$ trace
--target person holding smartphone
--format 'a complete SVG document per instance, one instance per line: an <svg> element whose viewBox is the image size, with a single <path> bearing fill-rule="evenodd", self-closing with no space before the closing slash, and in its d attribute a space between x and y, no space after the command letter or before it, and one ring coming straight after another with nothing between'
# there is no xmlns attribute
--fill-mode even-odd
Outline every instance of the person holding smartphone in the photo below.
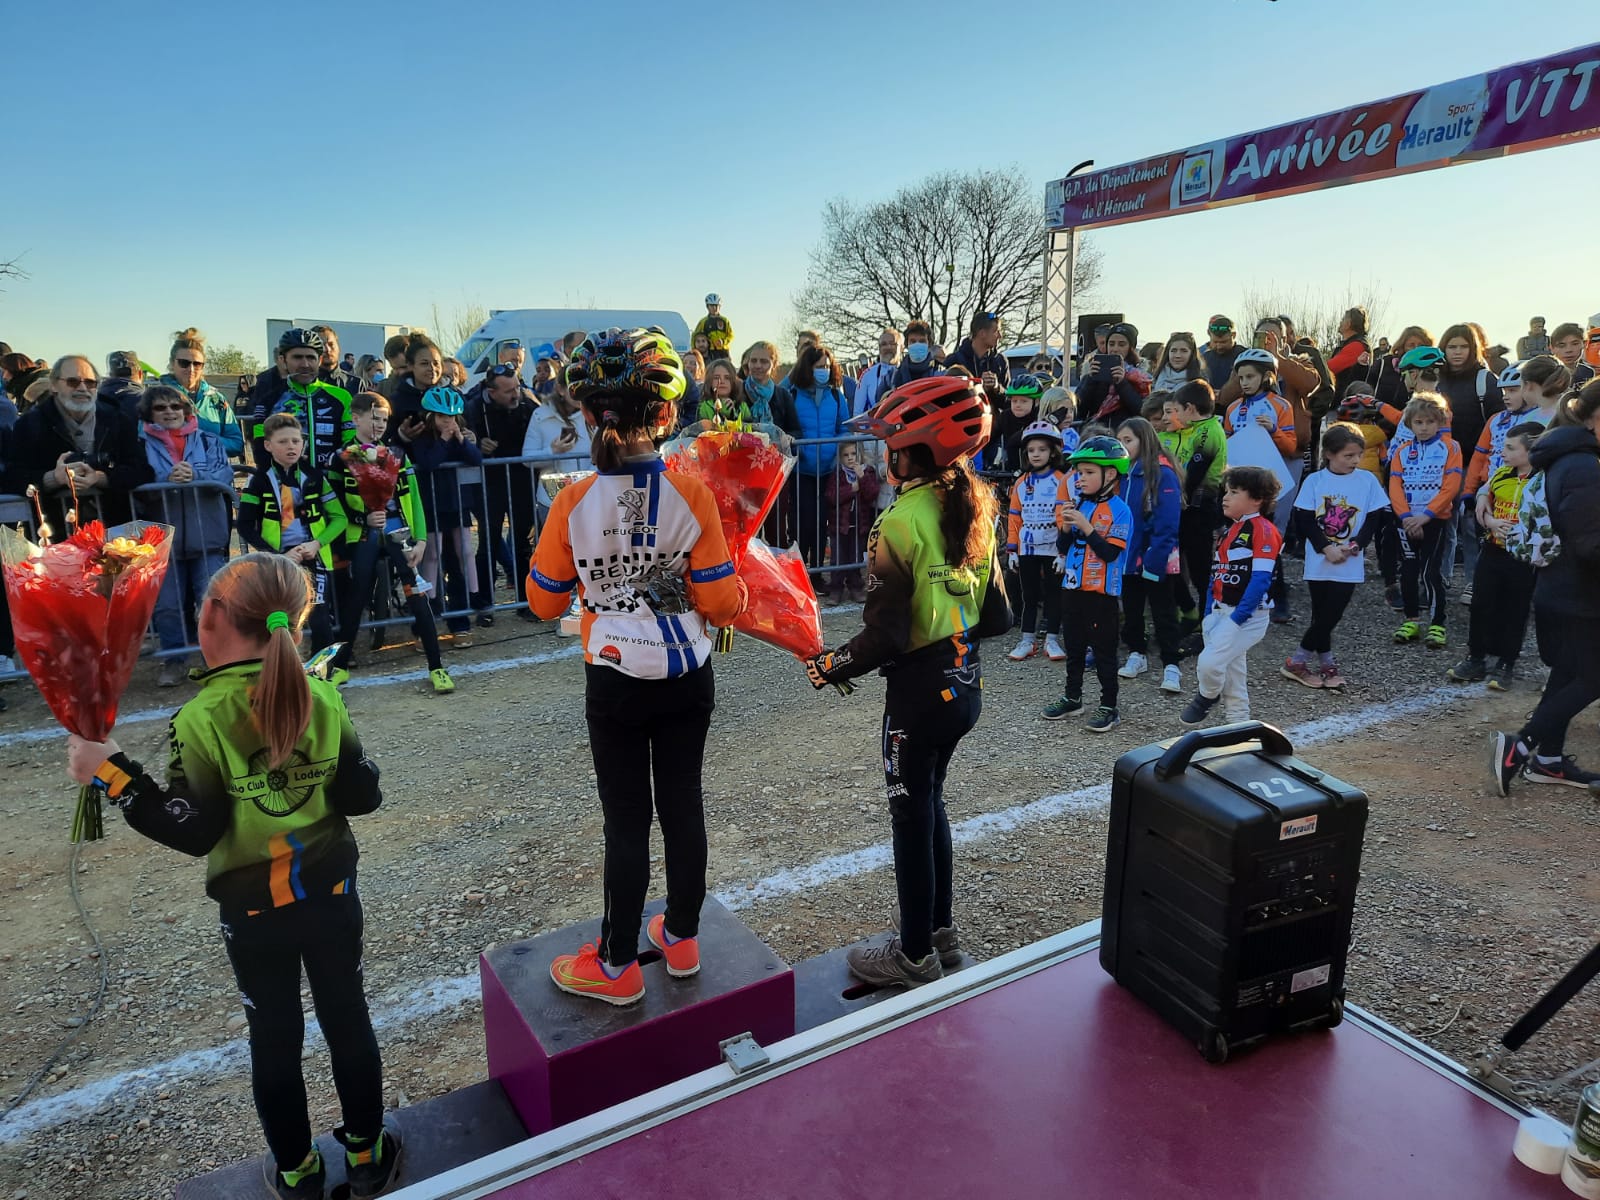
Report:
<svg viewBox="0 0 1600 1200"><path fill-rule="evenodd" d="M1151 376L1141 367L1138 355L1138 329L1130 323L1122 322L1113 326L1107 336L1107 351L1091 357L1091 369L1080 383L1078 394L1080 414L1114 429L1123 421L1139 414L1144 401L1151 392Z"/></svg>
<svg viewBox="0 0 1600 1200"><path fill-rule="evenodd" d="M521 456L559 459L554 465L533 464L533 492L538 514L538 527L542 528L550 510L550 499L539 482L542 469L563 472L587 469L590 465L591 436L587 425L577 419L580 407L563 380L529 418L521 449Z"/></svg>

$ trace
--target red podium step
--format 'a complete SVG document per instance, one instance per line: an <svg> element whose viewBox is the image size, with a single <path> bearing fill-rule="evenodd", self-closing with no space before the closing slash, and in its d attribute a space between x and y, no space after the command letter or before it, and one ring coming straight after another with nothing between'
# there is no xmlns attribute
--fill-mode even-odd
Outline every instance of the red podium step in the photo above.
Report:
<svg viewBox="0 0 1600 1200"><path fill-rule="evenodd" d="M548 975L555 956L573 952L599 935L599 918L486 952L480 959L486 1046L490 1076L499 1081L530 1134L537 1134L720 1063L720 1042L746 1032L765 1045L795 1033L795 983L790 969L744 925L713 899L706 899L700 927L701 972L687 980L670 977L653 946L639 955L646 982L646 998L632 1007L620 1008L559 991ZM646 908L646 921L664 907L659 901Z"/></svg>

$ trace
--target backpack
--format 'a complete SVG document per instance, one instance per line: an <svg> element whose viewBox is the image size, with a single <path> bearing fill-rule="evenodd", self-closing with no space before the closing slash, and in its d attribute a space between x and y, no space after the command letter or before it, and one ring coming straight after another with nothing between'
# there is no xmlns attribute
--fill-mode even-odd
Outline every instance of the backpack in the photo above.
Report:
<svg viewBox="0 0 1600 1200"><path fill-rule="evenodd" d="M1560 540L1552 526L1545 471L1536 471L1529 476L1521 497L1514 526L1506 535L1505 544L1507 551L1518 561L1538 568L1549 566L1560 554Z"/></svg>

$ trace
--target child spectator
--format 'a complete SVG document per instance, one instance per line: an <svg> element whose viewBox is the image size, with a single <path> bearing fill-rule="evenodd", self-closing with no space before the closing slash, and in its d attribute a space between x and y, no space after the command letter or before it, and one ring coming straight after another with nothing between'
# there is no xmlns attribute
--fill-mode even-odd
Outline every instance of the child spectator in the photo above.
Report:
<svg viewBox="0 0 1600 1200"><path fill-rule="evenodd" d="M1241 399L1234 401L1226 410L1224 424L1230 436L1245 428L1252 421L1264 428L1286 461L1296 455L1296 437L1294 412L1288 401L1277 392L1276 361L1270 351L1252 348L1241 351L1234 361L1233 374L1241 393Z"/></svg>
<svg viewBox="0 0 1600 1200"><path fill-rule="evenodd" d="M1371 384L1363 380L1355 380L1344 388L1337 414L1339 422L1349 425L1361 433L1364 445L1363 454L1357 469L1368 471L1387 488L1387 448L1389 438L1395 433L1399 412L1380 402ZM1372 527L1372 544L1376 546L1386 603L1397 612L1403 608L1399 585L1400 553L1392 511Z"/></svg>
<svg viewBox="0 0 1600 1200"><path fill-rule="evenodd" d="M348 518L336 494L318 469L302 465L305 441L298 419L288 412L270 415L261 427L266 463L255 471L239 498L238 530L242 543L257 551L281 554L302 568L310 577L312 602L308 620L312 633L313 652L333 644L333 623L328 610L328 574L333 564L333 548L345 533Z"/></svg>
<svg viewBox="0 0 1600 1200"><path fill-rule="evenodd" d="M1505 432L1501 448L1502 463L1476 493L1476 518L1485 535L1471 585L1475 598L1469 618L1468 657L1447 671L1448 677L1459 682L1477 682L1489 675L1489 688L1498 691L1509 691L1524 637L1535 584L1535 567L1513 557L1507 548L1507 536L1516 529L1518 508L1531 471L1531 449L1544 428L1537 422L1523 421ZM1487 657L1492 654L1498 660L1491 675L1488 670ZM1514 402L1512 392L1506 391L1507 402Z"/></svg>
<svg viewBox="0 0 1600 1200"><path fill-rule="evenodd" d="M1222 523L1220 507L1220 483L1227 464L1226 433L1215 413L1215 397L1211 386L1202 378L1181 386L1163 405L1168 432L1160 436L1170 461L1182 475L1184 505L1180 519L1179 540L1182 562L1195 595L1191 598L1181 574L1173 592L1180 611L1180 633L1193 633L1200 625L1200 607L1209 584L1216 531Z"/></svg>
<svg viewBox="0 0 1600 1200"><path fill-rule="evenodd" d="M1008 658L1020 662L1037 654L1036 613L1042 604L1046 654L1050 661L1063 661L1066 655L1058 636L1062 591L1055 573L1057 514L1063 478L1062 432L1047 420L1040 420L1025 429L1020 443L1026 471L1012 485L1008 515L1007 566L1019 579L1021 639Z"/></svg>
<svg viewBox="0 0 1600 1200"><path fill-rule="evenodd" d="M1147 599L1163 664L1162 691L1175 694L1182 692L1177 606L1173 591L1181 572L1178 544L1182 506L1182 485L1174 467L1163 452L1152 424L1140 416L1125 421L1116 433L1132 464L1121 495L1131 512L1132 526L1126 554L1123 583L1123 642L1131 651L1119 674L1122 679L1134 679L1148 669L1145 611Z"/></svg>
<svg viewBox="0 0 1600 1200"><path fill-rule="evenodd" d="M1007 409L995 419L991 439L984 455L988 470L1020 471L1024 469L1021 443L1025 432L1038 421L1044 386L1035 376L1020 373L1006 386Z"/></svg>
<svg viewBox="0 0 1600 1200"><path fill-rule="evenodd" d="M1547 428L1553 423L1561 405L1561 399L1573 385L1573 374L1561 361L1550 355L1542 355L1507 369L1506 377L1515 372L1516 387L1502 387L1507 407L1513 403L1511 391L1519 391L1521 395L1520 410L1524 421L1535 421Z"/></svg>
<svg viewBox="0 0 1600 1200"><path fill-rule="evenodd" d="M357 888L357 847L346 818L373 812L382 804L378 769L367 757L339 693L326 683L305 678L297 644L309 599L306 579L280 556L253 554L229 562L212 578L199 617L200 648L206 663L200 694L178 710L169 727L165 787L113 742L68 738L68 775L104 793L136 832L186 855L207 858L205 891L219 906L222 942L233 970L249 1032L252 1092L270 1153L263 1183L269 1196L322 1197L327 1171L311 1135L302 1065L304 1015L301 997L302 965L331 1061L333 1079L345 1124L332 1132L343 1151L348 1194L369 1198L388 1191L402 1153L398 1128L385 1128L382 1061L369 1013L362 969L364 916Z"/></svg>
<svg viewBox="0 0 1600 1200"><path fill-rule="evenodd" d="M1396 645L1416 642L1421 634L1419 620L1423 606L1428 608L1430 622L1424 640L1429 649L1440 649L1447 645L1446 621L1448 593L1444 575L1444 559L1448 544L1445 534L1452 520L1463 477L1460 448L1443 428L1449 411L1443 399L1434 393L1419 393L1408 403L1402 417L1414 436L1394 450L1390 465L1389 494L1399 528L1402 597L1406 619L1392 637Z"/></svg>
<svg viewBox="0 0 1600 1200"><path fill-rule="evenodd" d="M195 615L211 578L227 559L231 534L233 470L220 435L201 428L190 396L178 388L158 383L139 394L140 436L156 483L186 485L209 483L228 490L187 488L145 497L135 494L135 511L144 519L160 521L174 527L171 555L155 607L153 621L162 651L175 651L196 643ZM175 687L187 677L188 659L182 654L163 660L157 679L157 687Z"/></svg>
<svg viewBox="0 0 1600 1200"><path fill-rule="evenodd" d="M1230 523L1217 548L1202 627L1204 646L1196 665L1197 690L1180 715L1184 726L1202 725L1219 700L1225 701L1225 717L1230 723L1250 719L1247 680L1247 653L1266 634L1271 601L1268 596L1284 539L1271 518L1278 489L1276 475L1264 467L1229 467L1222 480L1221 514Z"/></svg>
<svg viewBox="0 0 1600 1200"><path fill-rule="evenodd" d="M1204 377L1204 368L1194 334L1180 331L1172 335L1161 349L1153 368L1152 394L1159 392L1175 392L1185 384Z"/></svg>
<svg viewBox="0 0 1600 1200"><path fill-rule="evenodd" d="M1039 419L1057 426L1062 435L1062 455L1067 455L1076 449L1080 442L1080 434L1073 426L1076 416L1076 406L1071 392L1067 388L1057 386L1046 389L1040 398L1039 409Z"/></svg>
<svg viewBox="0 0 1600 1200"><path fill-rule="evenodd" d="M748 422L752 421L752 410L743 397L743 387L729 358L713 358L706 366L704 383L696 416L698 421L729 422L733 421Z"/></svg>
<svg viewBox="0 0 1600 1200"><path fill-rule="evenodd" d="M436 605L442 593L446 610L455 611L466 609L470 597L478 591L471 528L458 467L482 467L482 454L463 428L464 399L459 391L449 386L431 387L421 400L424 414L421 431L405 443L413 463L428 534L419 570L434 594ZM463 616L448 619L457 648L471 646L469 619Z"/></svg>
<svg viewBox="0 0 1600 1200"><path fill-rule="evenodd" d="M1529 409L1544 400L1542 388L1537 384L1525 387L1522 366L1510 363L1499 373L1498 381L1505 406L1484 423L1467 465L1462 492L1465 502L1476 512L1476 497L1480 489L1503 464L1503 444L1509 429L1528 420L1539 420ZM1559 362L1547 356L1549 367L1538 367L1538 374L1544 382L1557 384L1551 399L1551 416L1569 375ZM1469 606L1473 603L1476 558L1474 554L1466 585L1460 601ZM1463 456L1469 453L1463 445Z"/></svg>
<svg viewBox="0 0 1600 1200"><path fill-rule="evenodd" d="M865 535L870 531L877 512L877 501L881 485L876 468L861 463L861 446L850 441L839 446L835 468L825 490L825 511L831 522L832 560L834 564L855 563L862 560ZM847 570L832 572L830 579L830 600L837 605L847 596L851 603L861 603L866 599L860 567L852 567ZM711 366L727 365L725 360L715 360Z"/></svg>
<svg viewBox="0 0 1600 1200"><path fill-rule="evenodd" d="M1101 734L1120 725L1116 652L1118 636L1118 598L1122 591L1125 552L1131 532L1132 514L1117 492L1130 467L1125 449L1114 437L1100 436L1087 438L1066 462L1071 474L1062 480L1059 494L1057 547L1061 554L1063 639L1066 653L1066 685L1063 694L1042 712L1046 720L1057 720L1084 712L1082 685L1087 652L1092 652L1102 700L1086 728Z"/></svg>
<svg viewBox="0 0 1600 1200"><path fill-rule="evenodd" d="M1337 422L1328 428L1321 443L1325 466L1304 479L1294 499L1294 524L1307 545L1304 575L1311 602L1311 621L1294 653L1285 661L1281 674L1310 688L1342 688L1346 682L1332 654L1331 636L1364 575L1365 552L1391 504L1378 477L1361 467L1368 448L1361 428Z"/></svg>
<svg viewBox="0 0 1600 1200"><path fill-rule="evenodd" d="M351 408L358 442L341 451L330 479L347 513L348 523L342 553L349 563L341 604L339 639L345 646L335 666L347 669L353 665L353 650L362 617L369 607L380 560L386 561L401 585L428 664L432 689L442 695L456 690L441 660L436 625L427 599L432 589L417 569L426 548L428 529L411 463L402 461L394 492L383 510L367 511L351 464L382 449L390 411L387 401L377 393L363 392L355 397ZM404 451L398 445L387 448L387 454L404 459Z"/></svg>

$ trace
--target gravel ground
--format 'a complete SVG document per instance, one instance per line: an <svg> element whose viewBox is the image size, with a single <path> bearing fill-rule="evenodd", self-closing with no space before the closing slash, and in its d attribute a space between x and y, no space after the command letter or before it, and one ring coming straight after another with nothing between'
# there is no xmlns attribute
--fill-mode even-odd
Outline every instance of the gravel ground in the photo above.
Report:
<svg viewBox="0 0 1600 1200"><path fill-rule="evenodd" d="M1504 801L1489 789L1487 735L1498 726L1515 726L1534 700L1532 683L1505 697L1444 685L1443 671L1457 654L1388 644L1394 620L1370 584L1346 617L1340 661L1352 683L1343 695L1311 691L1276 674L1298 631L1275 627L1251 659L1255 714L1287 728L1405 700L1413 714L1323 728L1303 757L1368 792L1372 805L1348 985L1352 1000L1463 1060L1482 1050L1593 942L1600 891L1592 853L1600 814L1583 791L1524 786ZM547 629L504 619L471 649L452 651L461 691L439 699L412 680L349 690L350 709L384 772L386 807L356 823L368 924L368 978L376 1013L411 1012L382 1026L388 1101L411 1103L483 1077L482 1036L473 975L481 948L590 917L598 904L600 825L581 705L582 674L569 646ZM140 1198L167 1195L177 1180L259 1151L260 1140L239 1051L243 1024L199 864L138 839L112 814L106 840L84 849L79 876L85 903L103 937L110 984L104 1008L0 1135L0 1196ZM750 886L781 871L884 842L888 833L876 744L882 683L871 679L851 698L812 691L794 662L745 638L718 666L719 703L706 764L713 886L780 955L793 962L881 930L892 899L892 873L881 868L835 878L800 892ZM66 889L71 789L62 779L60 740L4 741L49 720L38 698L12 687L0 726L7 905L0 941L0 1091L8 1103L87 1008L99 971ZM1039 659L1012 665L990 644L985 719L953 763L947 793L954 821L1104 784L1120 751L1175 734L1183 697L1164 696L1151 674L1124 686L1123 728L1099 738L1072 721L1046 725L1036 713L1060 688L1060 668ZM958 915L967 947L986 958L1100 914L1105 812L1081 799L957 847ZM1583 995L1512 1063L1512 1075L1539 1082L1600 1057L1596 999ZM338 1118L323 1050L314 1048L307 1062L313 1122L331 1126ZM185 1054L191 1070L123 1084L76 1106L81 1088ZM129 752L157 762L165 724L157 720L125 727ZM174 706L188 693L158 693L142 679L123 712ZM369 656L366 676L420 667L409 649ZM1600 761L1600 734L1586 716L1571 740L1579 760ZM568 657L505 670L488 668L497 659L554 654ZM1569 1118L1575 1084L1545 1096L1555 1113ZM851 612L826 618L835 642L855 628Z"/></svg>

